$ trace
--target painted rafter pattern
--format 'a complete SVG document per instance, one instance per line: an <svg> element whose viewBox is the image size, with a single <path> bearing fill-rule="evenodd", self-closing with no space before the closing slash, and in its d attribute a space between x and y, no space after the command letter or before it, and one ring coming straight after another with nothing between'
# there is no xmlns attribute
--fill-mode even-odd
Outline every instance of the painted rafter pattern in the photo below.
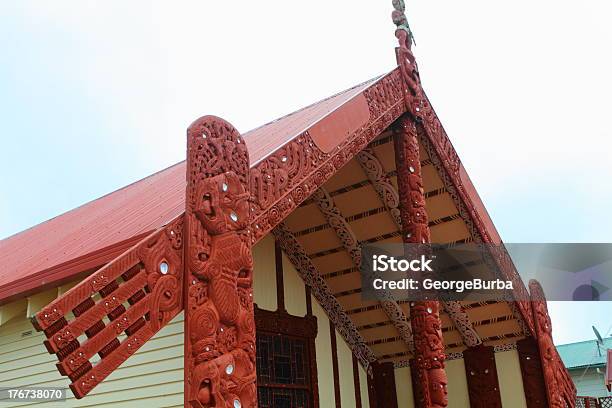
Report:
<svg viewBox="0 0 612 408"><path fill-rule="evenodd" d="M401 230L401 220L399 206L400 203L399 194L386 173L380 161L372 148L368 147L357 155L357 160L366 174L381 200L389 212L398 229ZM475 329L468 314L460 303L456 301L445 301L443 304L444 309L460 333L465 344L469 347L473 347L482 343L479 335Z"/></svg>
<svg viewBox="0 0 612 408"><path fill-rule="evenodd" d="M336 205L333 199L325 189L321 187L314 193L314 200L322 214L323 214L330 226L334 229L344 248L348 252L355 267L359 268L361 264L362 252L361 244L354 233L350 225ZM380 291L379 295L382 299L380 301L382 307L410 351L414 352L414 346L410 322L398 303L392 298L391 294L386 291Z"/></svg>
<svg viewBox="0 0 612 408"><path fill-rule="evenodd" d="M333 294L325 281L297 239L284 223L280 223L272 231L277 241L286 255L292 263L303 280L311 289L314 297L327 313L330 320L353 351L353 353L363 366L367 368L372 362L376 361L376 357L349 317Z"/></svg>
<svg viewBox="0 0 612 408"><path fill-rule="evenodd" d="M446 172L441 159L433 144L427 135L420 132L419 139L425 150L428 154L433 165L436 169L441 179L445 189L449 194L468 230L474 242L479 243L489 242L487 236L482 235L482 231L477 225L472 214L474 210L470 210L456 188L451 176ZM529 310L529 306L528 302L523 302L516 301L512 302L507 302L524 335L529 335L534 332L532 330L533 323L530 314L525 315L523 310ZM522 293L524 288L523 282L519 278L514 281L514 287L519 287L519 293ZM510 271L514 269L511 261L504 256L499 258L504 261ZM419 125L418 129L425 133L423 128ZM492 267L497 268L500 266L496 263ZM525 294L519 296L528 296Z"/></svg>

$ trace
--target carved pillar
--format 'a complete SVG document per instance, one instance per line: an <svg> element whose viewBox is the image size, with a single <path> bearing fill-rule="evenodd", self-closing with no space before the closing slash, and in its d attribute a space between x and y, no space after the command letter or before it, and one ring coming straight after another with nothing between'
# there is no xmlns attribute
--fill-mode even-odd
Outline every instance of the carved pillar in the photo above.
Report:
<svg viewBox="0 0 612 408"><path fill-rule="evenodd" d="M470 405L473 408L501 408L502 405L493 347L481 345L480 346L469 348L463 352Z"/></svg>
<svg viewBox="0 0 612 408"><path fill-rule="evenodd" d="M218 117L206 116L193 123L188 130L186 211L185 218L187 244L185 250L185 408L256 407L255 330L252 291L252 262L250 225L249 160L246 145L237 131L228 123Z"/></svg>
<svg viewBox="0 0 612 408"><path fill-rule="evenodd" d="M517 348L521 370L524 391L527 404L527 408L544 408L548 407L548 403L542 368L537 341L532 337L528 337L517 342Z"/></svg>
<svg viewBox="0 0 612 408"><path fill-rule="evenodd" d="M416 406L420 408L435 408L446 407L448 403L447 392L447 378L444 369L444 361L445 357L439 312L439 303L435 301L420 301L411 303L411 323L415 352L413 367L414 375L419 381L415 385L414 392ZM415 122L409 114L405 114L398 122L394 129L394 138L398 186L400 201L400 215L402 227L401 235L404 243L409 244L421 244L430 242L430 234L427 217L421 171L418 142Z"/></svg>

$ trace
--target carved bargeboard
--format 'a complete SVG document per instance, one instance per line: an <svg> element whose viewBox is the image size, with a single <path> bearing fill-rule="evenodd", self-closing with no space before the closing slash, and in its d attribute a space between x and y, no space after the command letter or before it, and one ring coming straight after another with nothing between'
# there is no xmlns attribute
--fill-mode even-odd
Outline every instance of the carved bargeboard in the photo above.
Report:
<svg viewBox="0 0 612 408"><path fill-rule="evenodd" d="M58 355L57 369L71 380L70 388L77 398L82 398L144 344L150 338L183 309L183 214L166 226L151 234L119 257L84 280L44 308L31 319L36 330L43 331L47 338L45 345L49 352ZM96 354L101 358L98 362Z"/></svg>
<svg viewBox="0 0 612 408"><path fill-rule="evenodd" d="M550 317L548 313L545 296L541 285L535 280L529 281L529 287L533 312L533 318L542 368L549 406L553 408L575 408L577 390L554 345L552 335L552 326Z"/></svg>
<svg viewBox="0 0 612 408"><path fill-rule="evenodd" d="M253 262L251 253L249 175L249 162L247 148L239 133L228 123L218 117L206 116L193 123L188 130L187 173L187 188L185 220L186 225L185 280L185 393L186 405L195 408L220 407L256 407L255 330L252 285Z"/></svg>

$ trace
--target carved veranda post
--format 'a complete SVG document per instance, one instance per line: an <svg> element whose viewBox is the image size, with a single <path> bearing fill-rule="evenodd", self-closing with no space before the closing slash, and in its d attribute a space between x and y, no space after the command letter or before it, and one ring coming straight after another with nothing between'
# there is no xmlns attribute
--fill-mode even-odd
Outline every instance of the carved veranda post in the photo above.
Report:
<svg viewBox="0 0 612 408"><path fill-rule="evenodd" d="M397 122L394 127L394 140L398 187L400 199L401 233L404 244L426 244L431 242L426 209L421 169L417 129L423 98L416 62L411 50L412 36L405 14L404 0L393 0L394 10L391 16L397 28L395 33L400 45L396 48L396 56L405 88L404 93L406 112ZM411 362L415 405L419 408L441 408L448 406L447 387L448 382L444 366L445 358L440 316L440 302L427 300L411 303L410 316L414 342L414 358Z"/></svg>
<svg viewBox="0 0 612 408"><path fill-rule="evenodd" d="M185 221L186 234L185 257L185 408L257 407L256 384L255 331L252 285L253 272L250 223L249 160L246 146L238 131L225 121L213 116L205 116L194 122L187 131L187 183Z"/></svg>
<svg viewBox="0 0 612 408"><path fill-rule="evenodd" d="M414 398L417 408L439 408L446 407L448 403L447 394L447 379L444 367L445 358L439 311L439 302L428 300L411 302L410 307L410 319L414 344L414 358L411 362ZM424 244L430 242L430 233L428 224L422 180L417 134L414 120L407 114L400 118L394 129L394 138L400 207L402 226L402 239L405 244Z"/></svg>

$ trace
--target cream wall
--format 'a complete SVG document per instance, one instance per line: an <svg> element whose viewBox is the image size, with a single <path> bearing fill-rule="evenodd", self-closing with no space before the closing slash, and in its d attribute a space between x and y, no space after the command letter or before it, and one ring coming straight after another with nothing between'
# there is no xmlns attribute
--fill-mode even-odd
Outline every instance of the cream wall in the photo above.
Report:
<svg viewBox="0 0 612 408"><path fill-rule="evenodd" d="M409 367L403 367L394 369L396 390L398 404L398 408L414 408L414 401L412 393L412 388L411 371Z"/></svg>
<svg viewBox="0 0 612 408"><path fill-rule="evenodd" d="M315 341L317 360L317 368L320 408L335 407L335 399L333 375L333 367L330 330L329 320L324 310L313 296L312 300L313 314L317 317L318 325L318 335ZM337 348L341 398L342 407L347 408L351 408L355 407L355 390L352 363L352 355L350 349L340 334L335 331ZM359 380L361 400L363 408L370 408L367 385L367 375L360 363L359 366Z"/></svg>
<svg viewBox="0 0 612 408"><path fill-rule="evenodd" d="M320 407L335 407L335 402L333 376L332 354L331 349L331 342L329 321L325 312L313 297L313 315L317 316L318 326L318 334L315 340L315 344L317 361L317 368L319 395Z"/></svg>
<svg viewBox="0 0 612 408"><path fill-rule="evenodd" d="M501 352L495 353L495 358L502 402L502 407L515 408L527 408L523 385L518 352L515 350Z"/></svg>
<svg viewBox="0 0 612 408"><path fill-rule="evenodd" d="M468 408L470 407L464 361L463 359L447 360L445 364L448 381L448 395L449 403L448 408Z"/></svg>
<svg viewBox="0 0 612 408"><path fill-rule="evenodd" d="M495 353L495 357L500 389L500 393L503 407L514 408L526 408L526 404L517 350ZM449 408L470 408L464 361L463 359L446 360L446 369L448 380L448 386ZM398 402L398 408L414 408L410 371L409 367L395 369L396 387Z"/></svg>
<svg viewBox="0 0 612 408"><path fill-rule="evenodd" d="M262 309L273 311L277 309L277 294L276 281L275 258L275 248L273 236L268 234L253 247L254 275L253 283L254 301L258 307Z"/></svg>

